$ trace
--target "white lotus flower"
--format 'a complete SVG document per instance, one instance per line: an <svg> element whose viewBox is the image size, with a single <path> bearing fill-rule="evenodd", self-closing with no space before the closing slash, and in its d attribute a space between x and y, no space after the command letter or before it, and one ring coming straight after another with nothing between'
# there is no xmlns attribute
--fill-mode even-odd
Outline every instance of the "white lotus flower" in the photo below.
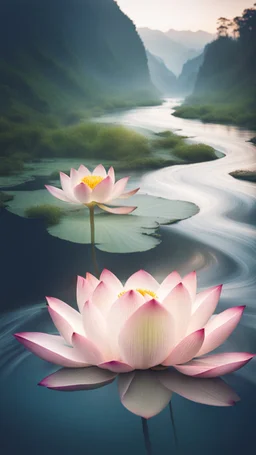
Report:
<svg viewBox="0 0 256 455"><path fill-rule="evenodd" d="M104 204L110 204L113 200L120 199L125 199L137 193L139 188L125 193L125 188L130 177L125 177L115 182L115 172L112 166L107 173L103 165L101 164L94 169L92 173L83 165L80 166L78 170L71 169L70 173L70 177L64 173L60 171L60 178L62 189L57 188L53 186L46 185L47 190L55 197L63 201L74 204L83 204L89 208L96 205L105 211L116 214L126 214L130 213L136 209L136 207L109 207Z"/></svg>
<svg viewBox="0 0 256 455"><path fill-rule="evenodd" d="M67 367L83 367L92 365L118 373L123 373L138 369L143 370L162 365L166 367L172 366L186 375L208 378L222 375L239 369L255 356L249 353L223 353L205 356L223 343L235 329L240 320L245 307L241 306L228 309L211 318L217 306L222 286L217 286L196 294L197 284L195 271L182 279L177 272L170 273L160 285L150 274L142 270L135 273L127 280L124 286L114 274L105 269L101 274L100 280L89 274L84 278L78 276L77 289L77 300L79 312L56 298L47 298L49 313L61 336L38 333L19 333L15 335L17 339L38 356L53 363Z"/></svg>

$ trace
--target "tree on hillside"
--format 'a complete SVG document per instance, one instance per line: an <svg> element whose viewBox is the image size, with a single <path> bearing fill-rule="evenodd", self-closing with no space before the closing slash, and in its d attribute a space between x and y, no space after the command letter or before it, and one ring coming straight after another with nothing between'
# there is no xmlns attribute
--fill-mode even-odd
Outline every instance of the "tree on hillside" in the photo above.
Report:
<svg viewBox="0 0 256 455"><path fill-rule="evenodd" d="M228 35L228 31L230 20L224 17L220 17L217 22L218 26L217 29L217 33L218 37L227 37Z"/></svg>

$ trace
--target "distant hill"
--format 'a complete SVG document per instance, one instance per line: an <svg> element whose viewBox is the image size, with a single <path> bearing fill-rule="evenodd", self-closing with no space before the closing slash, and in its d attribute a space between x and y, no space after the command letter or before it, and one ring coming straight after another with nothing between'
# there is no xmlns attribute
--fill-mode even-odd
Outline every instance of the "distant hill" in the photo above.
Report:
<svg viewBox="0 0 256 455"><path fill-rule="evenodd" d="M180 74L184 63L188 60L199 55L202 51L195 50L187 47L173 40L164 33L160 31L156 30L152 30L148 28L139 28L138 32L145 46L152 54L157 56L161 58L164 62L167 67L176 75Z"/></svg>
<svg viewBox="0 0 256 455"><path fill-rule="evenodd" d="M114 0L0 0L0 51L1 55L0 72L0 114L19 118L19 115L29 115L33 117L33 112L44 114L66 112L77 109L89 109L94 106L104 106L108 107L125 102L143 102L156 96L149 74L145 49L132 21L122 12Z"/></svg>
<svg viewBox="0 0 256 455"><path fill-rule="evenodd" d="M194 90L198 75L200 68L203 64L204 58L204 53L203 53L193 59L187 61L183 66L183 68L177 82L177 91L178 91L180 95L186 96L191 94Z"/></svg>
<svg viewBox="0 0 256 455"><path fill-rule="evenodd" d="M171 96L176 94L177 90L177 78L166 66L163 60L159 57L155 56L148 51L147 52L148 63L151 79L155 87L159 90L162 95L167 96Z"/></svg>
<svg viewBox="0 0 256 455"><path fill-rule="evenodd" d="M196 50L200 50L204 48L205 46L216 38L216 35L201 30L194 32L189 30L185 31L180 31L172 29L169 30L169 31L165 33L168 37L180 44L188 48L192 48Z"/></svg>
<svg viewBox="0 0 256 455"><path fill-rule="evenodd" d="M246 126L256 129L256 8L249 8L244 11L242 17L237 17L233 20L236 28L236 38L231 37L234 33L234 25L229 32L228 28L220 28L220 36L214 41L206 46L204 54L204 60L199 70L193 93L186 101L184 105L177 109L175 115L188 118L200 118L205 121L214 122L229 123Z"/></svg>

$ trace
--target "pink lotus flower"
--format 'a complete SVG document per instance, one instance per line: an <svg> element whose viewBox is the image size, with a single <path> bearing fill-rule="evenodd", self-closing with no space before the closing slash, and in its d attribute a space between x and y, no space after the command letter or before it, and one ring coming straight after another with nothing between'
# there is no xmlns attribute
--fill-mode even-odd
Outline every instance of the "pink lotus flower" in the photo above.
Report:
<svg viewBox="0 0 256 455"><path fill-rule="evenodd" d="M120 399L125 408L135 414L148 419L156 415L166 407L175 393L191 401L206 405L215 406L222 406L226 407L235 405L240 399L234 390L220 378L213 378L205 379L186 376L174 370L168 369L161 371L143 370L118 375L110 371L100 369L96 367L91 367L83 369L68 369L64 368L48 376L41 381L39 385L47 388L59 391L72 391L89 390L106 386L111 383L118 377L118 387Z"/></svg>
<svg viewBox="0 0 256 455"><path fill-rule="evenodd" d="M94 169L92 173L83 165L80 166L78 170L71 169L70 173L70 177L64 173L60 172L60 177L62 189L57 188L53 186L46 185L47 190L55 197L66 202L76 204L82 204L90 208L96 205L105 211L116 214L126 214L130 213L136 209L136 207L115 207L111 208L105 205L105 203L109 204L116 199L125 199L135 194L140 189L138 188L129 192L124 192L128 181L129 177L122 178L115 183L115 173L113 167L110 168L107 174L105 169L101 163Z"/></svg>
<svg viewBox="0 0 256 455"><path fill-rule="evenodd" d="M166 367L172 366L186 375L207 378L223 375L239 369L255 356L249 353L223 353L205 356L223 343L235 329L240 320L245 307L240 306L227 309L211 318L217 306L222 286L217 286L196 294L197 285L195 271L182 279L178 273L174 272L167 276L160 285L147 271L141 270L133 274L126 282L124 286L114 274L105 269L101 274L100 280L88 273L86 278L78 277L77 286L77 300L79 312L56 298L47 298L50 315L61 336L39 333L19 333L15 335L24 346L44 360L67 367L83 367L92 365L118 373L130 372L137 369L144 370L162 365Z"/></svg>

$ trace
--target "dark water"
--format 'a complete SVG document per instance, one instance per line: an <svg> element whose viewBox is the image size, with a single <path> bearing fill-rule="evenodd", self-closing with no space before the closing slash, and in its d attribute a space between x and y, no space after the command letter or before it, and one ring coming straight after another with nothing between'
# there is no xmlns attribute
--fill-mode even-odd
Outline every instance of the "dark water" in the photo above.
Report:
<svg viewBox="0 0 256 455"><path fill-rule="evenodd" d="M159 414L148 421L146 429L140 417L130 412L121 404L116 380L107 386L91 391L63 392L52 391L37 385L40 380L58 369L26 352L11 335L18 331L53 331L44 302L44 295L53 295L74 305L76 276L93 270L90 246L69 243L50 236L41 221L23 219L2 209L0 216L1 285L0 368L0 390L1 454L6 455L16 454L63 455L73 454L100 455L106 453L144 455L150 453L147 435L148 430L152 455L208 454L254 454L256 407L256 381L255 360L238 372L225 377L225 381L237 392L241 399L234 407L214 407L191 402L175 393L172 397L173 422L168 406ZM229 180L227 169L230 165L229 151L243 163L251 156L253 146L245 143L248 133L229 130L219 126L218 135L212 126L213 135L207 130L208 142L218 142L219 148L228 155L223 161L171 168L144 176L142 180L142 190L166 197L190 200L199 204L201 212L192 219L161 228L162 244L147 252L117 255L97 251L97 259L100 269L107 267L123 279L142 267L160 279L175 268L183 275L194 269L198 270L199 288L225 283L219 310L239 304L247 304L246 313L240 325L224 345L223 350L256 351L255 275L255 234L253 214L255 209L255 194L253 184ZM167 105L166 111L159 114L159 107L126 112L131 125L131 117L140 125L148 128L147 117L156 128L167 128L161 123L166 113L172 118ZM188 128L191 135L200 131L199 123L179 120L181 127ZM37 188L22 186L23 190Z"/></svg>

